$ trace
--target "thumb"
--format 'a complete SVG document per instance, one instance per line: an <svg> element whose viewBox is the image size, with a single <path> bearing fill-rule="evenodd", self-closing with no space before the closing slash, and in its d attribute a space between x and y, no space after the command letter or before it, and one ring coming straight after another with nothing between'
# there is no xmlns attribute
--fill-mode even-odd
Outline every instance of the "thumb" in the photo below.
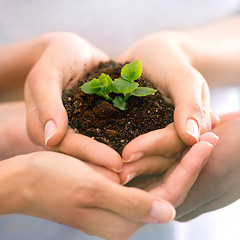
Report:
<svg viewBox="0 0 240 240"><path fill-rule="evenodd" d="M188 145L192 145L199 141L199 137L201 133L211 130L211 120L210 101L209 90L205 80L200 73L195 70L193 76L182 76L190 80L185 80L186 84L179 86L177 90L170 88L170 93L173 100L175 106L174 117L175 126L178 133L183 142Z"/></svg>
<svg viewBox="0 0 240 240"><path fill-rule="evenodd" d="M52 147L58 145L61 141L65 134L67 130L68 124L68 119L67 114L62 102L62 90L61 83L59 80L61 77L57 70L52 67L44 66L42 71L37 67L33 68L28 77L25 87L25 99L27 111L27 129L31 139L38 144L44 144L48 147Z"/></svg>
<svg viewBox="0 0 240 240"><path fill-rule="evenodd" d="M175 208L168 202L160 198L156 198L150 194L140 189L122 186L115 183L111 182L111 184L107 186L103 187L103 198L100 198L99 205L98 207L104 208L112 211L128 219L140 222L162 223L166 223L174 219L175 215ZM111 204L108 203L111 202Z"/></svg>
<svg viewBox="0 0 240 240"><path fill-rule="evenodd" d="M31 139L36 143L44 143L48 147L55 147L61 142L67 130L68 124L68 119L67 114L62 102L62 90L68 85L71 79L71 85L87 72L101 61L106 61L108 58L107 54L96 48L77 35L65 33L67 34L61 34L52 41L39 60L28 75L25 86L25 98L27 110L27 128Z"/></svg>

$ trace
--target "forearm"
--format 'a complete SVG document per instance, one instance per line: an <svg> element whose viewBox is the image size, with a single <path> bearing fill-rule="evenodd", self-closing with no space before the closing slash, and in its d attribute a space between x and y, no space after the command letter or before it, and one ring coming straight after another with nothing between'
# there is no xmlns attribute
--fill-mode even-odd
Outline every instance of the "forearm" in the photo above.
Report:
<svg viewBox="0 0 240 240"><path fill-rule="evenodd" d="M0 46L0 93L6 93L6 91L23 86L25 80L27 75L32 67L42 54L51 40L57 33L50 33L52 34L47 34L38 38L22 42L14 43Z"/></svg>
<svg viewBox="0 0 240 240"><path fill-rule="evenodd" d="M236 84L239 82L240 74L240 17L238 16L233 18L224 20L220 22L215 23L196 29L185 31L183 33L183 46L192 64L206 79L210 85L219 85Z"/></svg>

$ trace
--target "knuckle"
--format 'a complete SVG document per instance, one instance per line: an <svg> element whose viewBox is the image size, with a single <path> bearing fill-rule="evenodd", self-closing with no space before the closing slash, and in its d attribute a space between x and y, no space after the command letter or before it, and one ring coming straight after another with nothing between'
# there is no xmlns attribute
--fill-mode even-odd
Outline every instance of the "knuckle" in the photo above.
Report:
<svg viewBox="0 0 240 240"><path fill-rule="evenodd" d="M95 181L90 182L90 180L88 183L84 184L84 186L81 184L80 184L78 193L80 193L76 196L78 196L76 199L77 204L81 203L81 205L89 207L93 207L97 206L99 201L100 201L102 193L100 192L96 186L97 185Z"/></svg>
<svg viewBox="0 0 240 240"><path fill-rule="evenodd" d="M164 154L166 157L171 158L178 158L179 156L185 148L185 144L182 141L177 133L175 128L170 128L168 129L169 143L169 151Z"/></svg>
<svg viewBox="0 0 240 240"><path fill-rule="evenodd" d="M34 116L36 115L36 112L31 113L33 114L28 114L26 127L27 133L28 136L33 143L37 145L44 145L44 138L43 133L42 126L39 120L38 116Z"/></svg>
<svg viewBox="0 0 240 240"><path fill-rule="evenodd" d="M202 104L196 101L194 101L190 103L190 108L192 108L194 113L197 115L201 116L202 115L206 114L206 111L202 105Z"/></svg>
<svg viewBox="0 0 240 240"><path fill-rule="evenodd" d="M211 122L210 111L204 107L202 106L198 103L192 103L191 105L191 109L192 107L194 113L194 117L197 121L199 125L201 132L210 130L211 128Z"/></svg>

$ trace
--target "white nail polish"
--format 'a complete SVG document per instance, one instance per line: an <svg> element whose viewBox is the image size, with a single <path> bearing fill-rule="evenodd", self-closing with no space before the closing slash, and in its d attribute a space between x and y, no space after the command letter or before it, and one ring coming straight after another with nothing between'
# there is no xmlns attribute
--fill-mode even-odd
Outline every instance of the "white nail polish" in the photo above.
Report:
<svg viewBox="0 0 240 240"><path fill-rule="evenodd" d="M188 119L185 126L185 129L188 133L190 135L196 139L198 142L199 138L199 129L198 125L196 121L192 119Z"/></svg>
<svg viewBox="0 0 240 240"><path fill-rule="evenodd" d="M55 134L56 130L56 125L54 121L52 120L50 120L46 123L45 128L45 144L47 147L49 139L51 139L54 134Z"/></svg>
<svg viewBox="0 0 240 240"><path fill-rule="evenodd" d="M129 173L127 176L127 177L126 181L122 184L124 185L131 181L134 177L136 177L137 174L135 172L131 172L133 173Z"/></svg>
<svg viewBox="0 0 240 240"><path fill-rule="evenodd" d="M129 159L127 160L123 160L124 163L132 162L138 160L144 156L144 153L143 152L139 152L137 153L133 153Z"/></svg>

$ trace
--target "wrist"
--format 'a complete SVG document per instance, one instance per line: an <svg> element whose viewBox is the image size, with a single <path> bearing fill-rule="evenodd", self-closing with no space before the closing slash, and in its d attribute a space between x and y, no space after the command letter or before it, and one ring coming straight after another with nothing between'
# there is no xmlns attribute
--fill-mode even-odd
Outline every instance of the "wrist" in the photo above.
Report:
<svg viewBox="0 0 240 240"><path fill-rule="evenodd" d="M0 215L13 214L19 214L24 213L25 206L27 205L24 195L25 184L25 180L27 176L27 173L25 165L21 160L22 156L18 156L20 157L15 157L1 161L0 162L0 184L1 188L0 189Z"/></svg>

